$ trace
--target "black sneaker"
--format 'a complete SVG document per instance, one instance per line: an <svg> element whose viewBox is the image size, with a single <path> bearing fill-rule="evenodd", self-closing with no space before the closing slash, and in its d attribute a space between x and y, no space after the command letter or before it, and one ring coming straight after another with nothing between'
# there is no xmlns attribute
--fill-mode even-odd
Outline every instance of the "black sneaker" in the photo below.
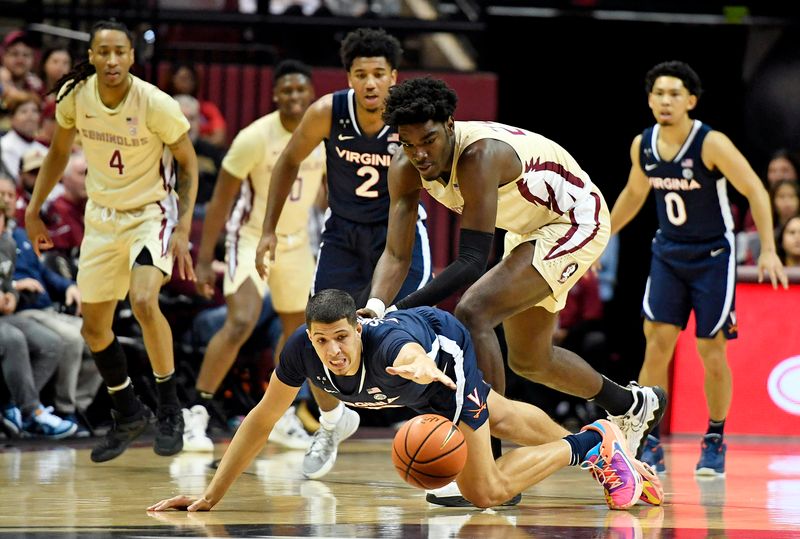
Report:
<svg viewBox="0 0 800 539"><path fill-rule="evenodd" d="M131 442L141 435L151 423L153 418L152 413L147 406L142 405L141 411L135 415L127 418L115 410L111 410L112 419L114 423L112 427L96 446L91 450L91 461L96 462L104 462L115 458L124 452Z"/></svg>
<svg viewBox="0 0 800 539"><path fill-rule="evenodd" d="M170 456L180 452L183 448L183 437L185 426L183 416L179 406L163 406L158 410L157 421L157 433L154 442L154 452L159 455L164 456Z"/></svg>
<svg viewBox="0 0 800 539"><path fill-rule="evenodd" d="M452 482L444 487L426 491L426 501L433 504L449 507L474 507L474 505L461 495L456 483ZM500 506L516 506L521 502L521 492L505 502L501 503Z"/></svg>

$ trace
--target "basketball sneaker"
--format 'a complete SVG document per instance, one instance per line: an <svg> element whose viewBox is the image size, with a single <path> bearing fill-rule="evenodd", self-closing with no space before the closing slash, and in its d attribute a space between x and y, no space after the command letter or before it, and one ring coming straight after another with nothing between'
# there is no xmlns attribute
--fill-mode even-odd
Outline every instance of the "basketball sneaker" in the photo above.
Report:
<svg viewBox="0 0 800 539"><path fill-rule="evenodd" d="M310 479L317 479L322 477L330 471L334 464L337 456L339 443L349 437L357 430L360 423L360 417L357 412L346 407L342 416L333 429L328 429L323 426L313 435L311 443L303 459L302 469L304 476Z"/></svg>
<svg viewBox="0 0 800 539"><path fill-rule="evenodd" d="M22 417L20 409L12 404L7 404L2 411L2 421L1 425L4 431L9 438L17 438L24 435Z"/></svg>
<svg viewBox="0 0 800 539"><path fill-rule="evenodd" d="M642 477L633 464L634 459L629 450L622 432L615 424L607 420L598 420L586 426L581 430L593 430L601 434L602 440L597 448L590 451L586 459L580 464L581 468L591 470L593 477L602 485L607 505L612 509L626 509L634 505L641 495L643 486Z"/></svg>
<svg viewBox="0 0 800 539"><path fill-rule="evenodd" d="M721 435L712 433L704 436L701 446L701 456L696 466L695 475L706 476L716 476L723 477L725 474L725 462L726 446Z"/></svg>
<svg viewBox="0 0 800 539"><path fill-rule="evenodd" d="M61 439L71 436L77 431L78 427L74 422L61 418L53 413L54 409L51 407L45 407L39 404L33 414L23 422L23 427L24 431L33 436L42 437L53 439Z"/></svg>
<svg viewBox="0 0 800 539"><path fill-rule="evenodd" d="M176 454L183 449L183 437L185 429L184 419L180 407L168 405L159 407L157 415L157 432L154 441L153 449L156 454L163 456L171 456Z"/></svg>
<svg viewBox="0 0 800 539"><path fill-rule="evenodd" d="M182 413L185 426L183 436L183 450L190 452L213 452L214 448L213 442L206 434L210 416L206 408L200 404L196 404L189 409L183 408Z"/></svg>
<svg viewBox="0 0 800 539"><path fill-rule="evenodd" d="M634 458L631 462L636 470L642 477L642 492L639 499L650 505L658 506L662 504L664 499L664 493L662 485L658 476L654 471L652 467L647 464ZM601 479L597 475L597 470L603 466L602 459L599 454L600 446L599 444L586 455L586 460L595 465L591 467L591 472L594 478L602 483Z"/></svg>
<svg viewBox="0 0 800 539"><path fill-rule="evenodd" d="M449 507L474 507L474 505L462 496L462 495L455 480L450 483L437 489L426 490L426 501L433 504ZM519 504L521 500L521 492L500 505L503 506L514 506Z"/></svg>
<svg viewBox="0 0 800 539"><path fill-rule="evenodd" d="M634 402L630 409L623 415L615 416L609 414L608 419L617 425L625 437L631 456L638 457L644 449L646 439L650 432L660 421L666 409L667 401L666 391L657 386L641 386L632 381L628 386L633 394Z"/></svg>
<svg viewBox="0 0 800 539"><path fill-rule="evenodd" d="M290 449L298 449L307 450L311 444L311 437L307 432L303 426L295 411L295 406L290 406L279 419L275 424L269 436L269 441Z"/></svg>
<svg viewBox="0 0 800 539"><path fill-rule="evenodd" d="M645 463L651 466L658 474L662 474L666 473L666 469L664 459L664 451L659 439L651 435L648 435L645 444L644 450L641 455L640 460Z"/></svg>
<svg viewBox="0 0 800 539"><path fill-rule="evenodd" d="M91 451L91 461L96 462L104 462L118 457L136 438L140 436L153 421L153 414L147 406L141 404L141 410L135 415L126 418L112 408L111 413L114 425Z"/></svg>

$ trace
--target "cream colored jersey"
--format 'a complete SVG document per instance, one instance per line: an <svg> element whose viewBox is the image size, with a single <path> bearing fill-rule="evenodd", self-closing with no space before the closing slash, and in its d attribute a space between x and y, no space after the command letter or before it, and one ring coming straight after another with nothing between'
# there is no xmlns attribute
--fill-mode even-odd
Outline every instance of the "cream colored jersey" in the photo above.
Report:
<svg viewBox="0 0 800 539"><path fill-rule="evenodd" d="M86 186L88 198L100 206L124 211L139 208L165 199L174 187L175 174L172 155L166 146L174 143L189 130L189 124L175 101L160 89L132 75L130 88L124 100L113 110L105 106L99 97L96 74L79 83L56 105L56 118L60 126L67 129L75 128L81 140L88 164Z"/></svg>
<svg viewBox="0 0 800 539"><path fill-rule="evenodd" d="M536 133L494 122L457 122L455 124L455 146L450 180L446 186L437 181L423 181L423 186L433 197L452 210L461 213L464 203L459 188L457 169L459 157L468 146L481 139L493 139L505 142L515 150L522 164L522 172L519 178L498 188L498 202L496 226L516 234L526 235L552 222L563 222L581 225L597 224L600 204L597 195L598 191L588 176L566 150L554 142ZM550 255L556 255L566 249L577 248L581 238L568 238Z"/></svg>
<svg viewBox="0 0 800 539"><path fill-rule="evenodd" d="M242 130L234 140L222 163L222 167L233 176L242 180L239 197L226 224L228 242L235 242L240 235L245 234L260 238L267 202L270 181L274 165L293 134L286 130L280 120L279 112L275 111L257 120ZM301 164L298 175L287 199L276 227L276 233L280 242L282 236L293 236L305 232L308 225L309 213L321 184L326 169L324 145L320 144Z"/></svg>

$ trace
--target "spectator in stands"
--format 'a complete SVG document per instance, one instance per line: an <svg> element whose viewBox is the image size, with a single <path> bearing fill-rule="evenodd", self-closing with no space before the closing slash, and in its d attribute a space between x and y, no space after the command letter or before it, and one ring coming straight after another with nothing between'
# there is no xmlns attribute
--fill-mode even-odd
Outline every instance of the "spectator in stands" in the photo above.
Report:
<svg viewBox="0 0 800 539"><path fill-rule="evenodd" d="M13 276L15 268L16 246L13 240L5 231L7 214L11 211L4 197L0 198L0 371L13 401L1 403L2 413L0 425L8 436L17 437L24 433L57 439L73 435L77 430L77 424L54 415L52 408L45 408L39 400L39 393L56 370L62 345L61 340L55 333L21 316L13 314L17 306L18 294L13 286Z"/></svg>
<svg viewBox="0 0 800 539"><path fill-rule="evenodd" d="M79 315L81 298L75 281L64 277L48 267L37 257L25 230L9 219L8 228L17 247L16 267L14 273L14 288L20 294L16 310L18 316L33 321L36 325L51 331L60 338L55 395L55 404L58 412L75 422L93 400L102 382L91 355L81 335L82 319L76 315L59 312L53 296L57 297L67 309ZM4 194L14 187L8 178L0 178L0 194ZM78 428L80 436L86 436L90 433L82 423ZM7 212L6 220L11 216Z"/></svg>
<svg viewBox="0 0 800 539"><path fill-rule="evenodd" d="M41 114L39 97L31 93L27 93L9 105L11 116L11 130L0 138L0 154L2 158L1 165L6 174L18 181L22 156L29 150L37 148L45 152L48 148L35 140L39 127Z"/></svg>
<svg viewBox="0 0 800 539"><path fill-rule="evenodd" d="M222 162L225 152L221 147L200 138L200 103L195 97L185 94L179 94L173 97L179 104L183 113L186 117L190 124L189 136L194 146L198 161L199 177L199 183L195 209L196 215L203 215L205 210L205 204L210 200Z"/></svg>
<svg viewBox="0 0 800 539"><path fill-rule="evenodd" d="M58 46L44 50L40 62L40 76L44 85L45 92L50 92L55 86L56 82L69 72L72 66L72 55L66 47ZM54 102L56 97L52 94L49 94Z"/></svg>
<svg viewBox="0 0 800 539"><path fill-rule="evenodd" d="M226 122L218 107L212 101L200 100L200 137L212 144L222 147L226 145ZM186 94L196 98L199 84L199 76L192 65L177 63L173 67L167 90L170 95Z"/></svg>
<svg viewBox="0 0 800 539"><path fill-rule="evenodd" d="M775 182L770 189L770 195L773 212L773 220L777 231L792 217L800 214L800 184L795 180L782 179Z"/></svg>
<svg viewBox="0 0 800 539"><path fill-rule="evenodd" d="M0 101L2 101L2 111L9 110L11 104L22 99L26 93L32 93L36 95L41 95L43 88L43 84L40 78L33 72L35 57L34 45L28 34L21 30L16 30L7 34L2 42L2 66L0 66ZM8 129L7 121L0 121L0 128L4 131ZM1 111L0 115L5 119L6 113Z"/></svg>
<svg viewBox="0 0 800 539"><path fill-rule="evenodd" d="M61 181L63 191L46 210L46 221L54 247L54 251L70 260L76 262L84 232L84 214L87 198L85 182L87 171L87 163L83 152L73 154L70 158Z"/></svg>
<svg viewBox="0 0 800 539"><path fill-rule="evenodd" d="M779 230L776 240L778 256L786 267L800 267L800 215L795 215L788 220Z"/></svg>
<svg viewBox="0 0 800 539"><path fill-rule="evenodd" d="M779 180L792 180L797 182L800 177L800 160L797 155L785 149L779 149L772 155L768 164L766 176L768 187L770 187Z"/></svg>
<svg viewBox="0 0 800 539"><path fill-rule="evenodd" d="M24 227L24 214L31 197L35 184L37 175L46 155L46 151L37 146L26 151L22 158L20 165L19 177L17 184L17 193L14 218L18 226ZM43 211L47 212L52 201L63 193L63 186L59 183L51 193L43 207Z"/></svg>

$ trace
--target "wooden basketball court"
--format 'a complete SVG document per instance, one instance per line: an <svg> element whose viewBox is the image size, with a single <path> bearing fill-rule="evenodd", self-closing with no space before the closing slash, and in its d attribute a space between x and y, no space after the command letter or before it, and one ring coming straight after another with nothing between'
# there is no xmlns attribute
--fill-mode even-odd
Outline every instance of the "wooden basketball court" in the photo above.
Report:
<svg viewBox="0 0 800 539"><path fill-rule="evenodd" d="M800 538L800 439L759 439L731 437L728 441L727 478L699 480L692 474L699 450L699 437L674 438L666 443L668 474L663 478L668 502L662 507L638 505L629 511L608 511L600 488L585 471L569 468L525 492L520 506L485 511L440 507L426 503L423 492L409 487L393 471L390 455L391 430L361 429L357 439L349 440L340 447L338 462L331 473L321 481L303 480L300 471L303 452L268 447L214 510L206 513L167 512L150 514L144 509L155 501L180 493L200 494L213 472L209 465L224 452L225 444L217 444L215 454L183 453L172 458L158 457L145 441L109 463L93 464L88 457L93 440L50 443L1 440L0 457L0 536L33 538L164 537L299 537L419 538L434 539L477 537L482 538L659 538L663 537Z"/></svg>

